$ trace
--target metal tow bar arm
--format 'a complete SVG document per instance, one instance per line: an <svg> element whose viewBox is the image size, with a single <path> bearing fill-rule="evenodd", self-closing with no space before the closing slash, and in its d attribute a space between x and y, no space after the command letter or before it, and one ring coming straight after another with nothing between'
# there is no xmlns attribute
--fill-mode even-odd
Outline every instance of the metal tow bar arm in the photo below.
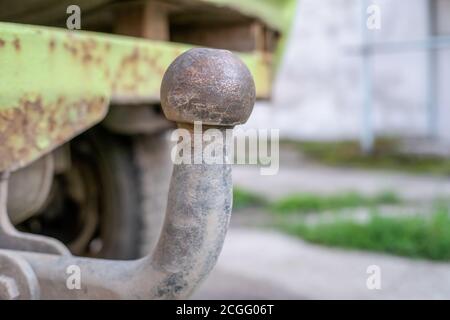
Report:
<svg viewBox="0 0 450 320"><path fill-rule="evenodd" d="M232 189L231 166L227 158L228 142L224 133L221 139L210 139L208 130L222 132L246 121L251 113L255 99L255 86L252 76L244 64L229 51L197 48L188 51L180 56L170 65L163 78L161 89L161 100L164 113L168 119L176 122L194 137L194 121L201 121L205 129L202 133L202 147L213 145L214 150L223 150L222 164L207 164L201 155L203 148L191 147L192 158L203 159L199 164L189 163L175 164L170 187L165 223L156 248L150 256L134 261L117 261L76 257L64 254L6 250L0 250L0 298L45 299L176 299L188 297L196 287L209 273L215 264L221 250L229 222L232 204ZM79 270L81 288L74 288L67 284L73 269ZM6 213L5 187L1 189L0 213Z"/></svg>

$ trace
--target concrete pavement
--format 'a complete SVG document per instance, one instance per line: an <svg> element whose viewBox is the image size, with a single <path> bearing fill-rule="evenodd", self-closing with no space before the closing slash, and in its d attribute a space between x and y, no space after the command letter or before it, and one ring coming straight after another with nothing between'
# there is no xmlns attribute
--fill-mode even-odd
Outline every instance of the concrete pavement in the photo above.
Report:
<svg viewBox="0 0 450 320"><path fill-rule="evenodd" d="M450 299L450 264L402 258L388 255L329 248L310 244L295 238L275 232L239 228L230 230L218 263L211 275L193 297L195 299ZM368 290L366 283L371 274L367 274L367 268L373 265L379 266L380 270L381 290Z"/></svg>

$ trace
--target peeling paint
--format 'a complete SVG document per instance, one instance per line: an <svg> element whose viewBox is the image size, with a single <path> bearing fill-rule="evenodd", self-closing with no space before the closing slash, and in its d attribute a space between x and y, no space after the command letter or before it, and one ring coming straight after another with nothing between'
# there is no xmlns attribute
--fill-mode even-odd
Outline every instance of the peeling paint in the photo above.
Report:
<svg viewBox="0 0 450 320"><path fill-rule="evenodd" d="M99 121L103 118L109 102L124 103L142 102L151 103L159 102L161 80L166 69L177 56L192 47L187 45L86 32L71 32L53 28L27 26L0 22L0 170L15 169L27 164ZM270 61L260 54L241 54L241 58L246 63L256 80L256 94L260 99L270 96Z"/></svg>
<svg viewBox="0 0 450 320"><path fill-rule="evenodd" d="M16 50L16 51L20 51L21 47L21 44L19 38L15 38L13 41L13 45Z"/></svg>
<svg viewBox="0 0 450 320"><path fill-rule="evenodd" d="M0 172L8 168L13 169L29 162L39 155L50 151L52 147L63 143L93 123L104 117L108 107L106 97L83 98L77 101L66 100L62 96L51 102L44 101L40 95L34 95L30 94L21 98L19 104L13 108L0 111Z"/></svg>

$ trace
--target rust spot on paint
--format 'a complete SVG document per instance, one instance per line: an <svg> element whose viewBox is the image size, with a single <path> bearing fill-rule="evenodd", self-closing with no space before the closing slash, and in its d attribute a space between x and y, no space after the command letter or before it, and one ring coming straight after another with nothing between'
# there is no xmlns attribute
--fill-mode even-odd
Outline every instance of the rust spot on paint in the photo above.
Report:
<svg viewBox="0 0 450 320"><path fill-rule="evenodd" d="M162 76L165 70L164 70L158 65L157 56L154 51L150 52L145 48L138 46L136 46L127 54L122 57L119 66L114 73L111 80L112 91L115 92L119 91L124 95L128 95L132 96L138 94L142 84L147 83L158 74Z"/></svg>
<svg viewBox="0 0 450 320"><path fill-rule="evenodd" d="M21 44L19 38L15 38L13 41L13 45L16 50L16 51L20 51L21 47Z"/></svg>
<svg viewBox="0 0 450 320"><path fill-rule="evenodd" d="M70 52L73 56L76 56L78 51L76 47L75 46L65 42L63 46L64 48L65 49Z"/></svg>
<svg viewBox="0 0 450 320"><path fill-rule="evenodd" d="M92 98L83 98L76 100L70 100L63 96L58 97L54 102L45 102L40 95L26 95L19 100L17 106L0 111L0 171L8 169L14 169L28 163L57 146L61 145L81 131L103 118L107 109L107 102L106 97L100 96Z"/></svg>
<svg viewBox="0 0 450 320"><path fill-rule="evenodd" d="M56 44L55 40L53 39L51 39L49 43L49 47L50 51L54 51Z"/></svg>
<svg viewBox="0 0 450 320"><path fill-rule="evenodd" d="M84 53L82 59L83 63L86 64L92 61L93 61L93 56L89 53Z"/></svg>
<svg viewBox="0 0 450 320"><path fill-rule="evenodd" d="M97 42L95 39L89 38L89 39L81 41L79 44L80 52L81 50L82 62L84 64L88 64L92 62L96 62L97 64L101 63L101 57L99 56L95 56L95 54L97 46Z"/></svg>

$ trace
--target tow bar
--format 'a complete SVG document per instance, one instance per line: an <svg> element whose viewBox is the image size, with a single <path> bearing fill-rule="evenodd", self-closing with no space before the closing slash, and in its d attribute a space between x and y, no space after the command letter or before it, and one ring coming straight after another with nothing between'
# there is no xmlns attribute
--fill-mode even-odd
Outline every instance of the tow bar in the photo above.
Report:
<svg viewBox="0 0 450 320"><path fill-rule="evenodd" d="M213 268L220 253L229 223L232 205L232 187L231 166L228 156L228 141L225 134L220 135L214 134L246 122L252 110L255 99L255 85L249 69L229 51L197 48L183 53L167 69L161 85L161 101L164 113L168 119L177 122L178 126L190 133L194 142L194 122L200 121L203 125L201 141L202 148L191 147L192 159L202 159L199 164L189 163L174 164L164 225L155 250L144 258L133 261L115 261L72 256L64 245L55 239L17 232L9 220L6 208L8 172L2 173L0 184L0 299L180 299L188 297ZM202 154L203 146L221 151L221 162L210 163ZM70 286L71 270L76 270L80 277L80 288Z"/></svg>

